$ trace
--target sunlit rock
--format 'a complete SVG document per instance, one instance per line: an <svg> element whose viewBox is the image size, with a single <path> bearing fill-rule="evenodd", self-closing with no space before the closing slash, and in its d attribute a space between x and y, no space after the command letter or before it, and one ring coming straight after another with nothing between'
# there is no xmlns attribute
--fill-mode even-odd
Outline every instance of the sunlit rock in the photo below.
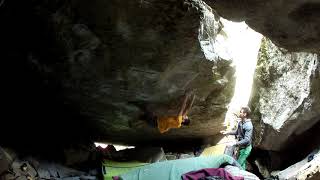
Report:
<svg viewBox="0 0 320 180"><path fill-rule="evenodd" d="M310 0L303 1L295 0L289 2L276 0L263 1L251 0L204 0L208 5L215 9L217 13L228 20L239 21L244 21L253 29L272 40L274 43L291 51L304 51L317 53L320 49L320 3L316 1Z"/></svg>
<svg viewBox="0 0 320 180"><path fill-rule="evenodd" d="M318 92L320 78L319 63L318 55L310 53L291 53L274 45L270 40L264 39L261 48L255 78L256 81L254 89L254 93L255 99L252 101L255 107L255 111L265 128L259 129L261 134L259 146L271 150L278 150L295 141L294 137L300 136L306 132L310 128L319 122L320 108L320 102L319 104L320 95ZM256 126L260 127L258 121Z"/></svg>

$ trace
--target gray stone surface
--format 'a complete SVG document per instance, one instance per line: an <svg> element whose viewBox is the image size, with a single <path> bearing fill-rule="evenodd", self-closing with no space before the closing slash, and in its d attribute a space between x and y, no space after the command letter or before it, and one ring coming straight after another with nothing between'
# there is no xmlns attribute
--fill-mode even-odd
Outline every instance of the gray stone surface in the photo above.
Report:
<svg viewBox="0 0 320 180"><path fill-rule="evenodd" d="M292 138L296 137L302 134L319 122L320 108L320 94L318 94L320 69L318 55L310 53L291 53L279 48L273 44L270 40L264 39L260 51L255 80L253 104L255 108L255 113L259 118L261 122L256 122L257 128L263 123L263 128L259 130L260 135L257 135L261 140L259 144L263 149L273 150L278 151L287 146L288 140ZM291 139L290 142L295 142ZM277 141L274 140L276 137Z"/></svg>
<svg viewBox="0 0 320 180"><path fill-rule="evenodd" d="M35 2L33 7L35 16L47 19L42 28L49 26L47 33L55 42L51 47L54 51L44 48L45 57L39 56L37 51L29 52L28 61L40 77L40 81L45 82L48 86L57 85L59 91L55 92L62 99L63 103L75 109L76 113L86 118L82 121L71 120L61 121L62 127L66 121L70 121L70 128L75 133L66 136L83 138L90 137L104 141L136 144L147 141L189 138L202 138L219 133L226 109L233 92L233 77L234 69L230 66L231 61L222 59L217 56L210 60L206 59L198 39L200 24L204 11L212 10L201 1L164 0L144 1L137 0L131 1L112 1L96 0L92 1L76 1L59 3L58 1L46 2ZM144 125L139 118L146 108L160 116L177 115L182 103L182 99L185 93L191 91L197 96L193 107L189 112L192 122L190 127L178 129L162 135L155 129ZM210 25L215 25L216 29L209 36L213 36L219 32L219 18L211 15ZM48 6L53 8L47 12L41 11ZM208 27L202 33L211 31Z"/></svg>
<svg viewBox="0 0 320 180"><path fill-rule="evenodd" d="M233 93L234 81L233 76L234 70L229 59L225 60L215 53L214 48L204 48L207 43L214 44L216 34L220 33L221 27L218 14L233 20L245 20L251 27L267 36L276 44L291 50L308 51L316 54L302 53L291 53L278 48L268 41L262 47L252 103L255 115L256 138L255 145L263 149L278 151L286 148L319 122L320 97L318 89L320 88L318 55L319 51L319 4L315 1L255 1L251 0L231 1L206 1L213 9L211 15L211 9L201 1L197 0L121 0L65 1L56 0L52 1L37 1L18 3L14 1L5 1L3 21L3 46L1 58L11 66L5 66L7 93L3 93L9 100L4 102L7 108L9 127L15 127L15 136L9 136L1 130L1 140L5 140L12 144L39 150L34 144L40 143L34 137L43 136L45 140L41 144L48 144L40 150L54 152L52 143L63 146L76 140L87 141L117 142L132 144L151 142L167 142L173 140L180 142L190 139L211 137L212 143L221 130L227 108ZM148 127L138 119L146 107L158 115L176 115L180 107L183 95L188 91L193 91L196 96L195 103L189 114L192 120L191 126L169 131L165 134L161 134L155 129ZM74 114L68 115L70 108Z"/></svg>
<svg viewBox="0 0 320 180"><path fill-rule="evenodd" d="M319 1L309 0L302 1L298 0L292 0L288 1L284 0L271 0L267 1L261 0L206 0L204 1L217 11L221 16L233 21L245 21L250 27L271 39L274 43L291 51L298 51L319 52L320 27L320 5Z"/></svg>

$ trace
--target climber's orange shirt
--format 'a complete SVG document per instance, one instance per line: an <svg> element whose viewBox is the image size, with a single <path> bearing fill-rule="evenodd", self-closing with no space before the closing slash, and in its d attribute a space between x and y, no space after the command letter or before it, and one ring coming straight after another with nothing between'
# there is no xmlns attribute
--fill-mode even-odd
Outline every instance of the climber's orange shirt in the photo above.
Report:
<svg viewBox="0 0 320 180"><path fill-rule="evenodd" d="M182 119L183 119L182 116L171 116L167 117L161 117L157 119L158 128L161 134L162 133L163 133L167 131L171 128L179 128L181 127Z"/></svg>

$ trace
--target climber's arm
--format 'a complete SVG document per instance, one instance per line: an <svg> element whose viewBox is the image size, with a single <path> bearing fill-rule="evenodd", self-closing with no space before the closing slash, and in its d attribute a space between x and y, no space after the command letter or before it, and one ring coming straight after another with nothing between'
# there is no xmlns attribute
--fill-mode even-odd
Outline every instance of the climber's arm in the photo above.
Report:
<svg viewBox="0 0 320 180"><path fill-rule="evenodd" d="M195 95L191 95L193 96L190 98L192 98L190 103L187 105L182 114L182 116L188 115L187 114L188 112L191 108L195 98Z"/></svg>
<svg viewBox="0 0 320 180"><path fill-rule="evenodd" d="M189 95L185 95L184 98L184 100L180 110L178 116L182 116L184 111L185 111L186 105Z"/></svg>

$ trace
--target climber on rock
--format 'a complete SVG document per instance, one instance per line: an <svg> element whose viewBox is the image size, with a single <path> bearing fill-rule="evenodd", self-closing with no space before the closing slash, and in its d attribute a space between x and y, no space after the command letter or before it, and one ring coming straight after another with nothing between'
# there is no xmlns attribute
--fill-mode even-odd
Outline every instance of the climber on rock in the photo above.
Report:
<svg viewBox="0 0 320 180"><path fill-rule="evenodd" d="M184 99L181 108L179 112L176 116L160 116L157 118L156 119L157 122L156 123L160 133L163 133L168 131L169 129L174 128L179 128L183 125L188 126L190 123L190 119L187 115L188 111L190 110L195 98L195 95L190 93L188 93L188 94L184 96Z"/></svg>
<svg viewBox="0 0 320 180"><path fill-rule="evenodd" d="M159 115L150 110L146 104L142 104L142 105L136 102L129 102L132 104L136 104L134 105L138 106L144 113L138 118L144 121L150 126L154 128L158 128L159 132L162 133L167 132L169 129L174 128L180 128L182 125L187 126L190 124L190 119L187 115L188 111L190 110L192 105L195 98L195 94L187 93L184 97L183 102L181 106L177 115Z"/></svg>

